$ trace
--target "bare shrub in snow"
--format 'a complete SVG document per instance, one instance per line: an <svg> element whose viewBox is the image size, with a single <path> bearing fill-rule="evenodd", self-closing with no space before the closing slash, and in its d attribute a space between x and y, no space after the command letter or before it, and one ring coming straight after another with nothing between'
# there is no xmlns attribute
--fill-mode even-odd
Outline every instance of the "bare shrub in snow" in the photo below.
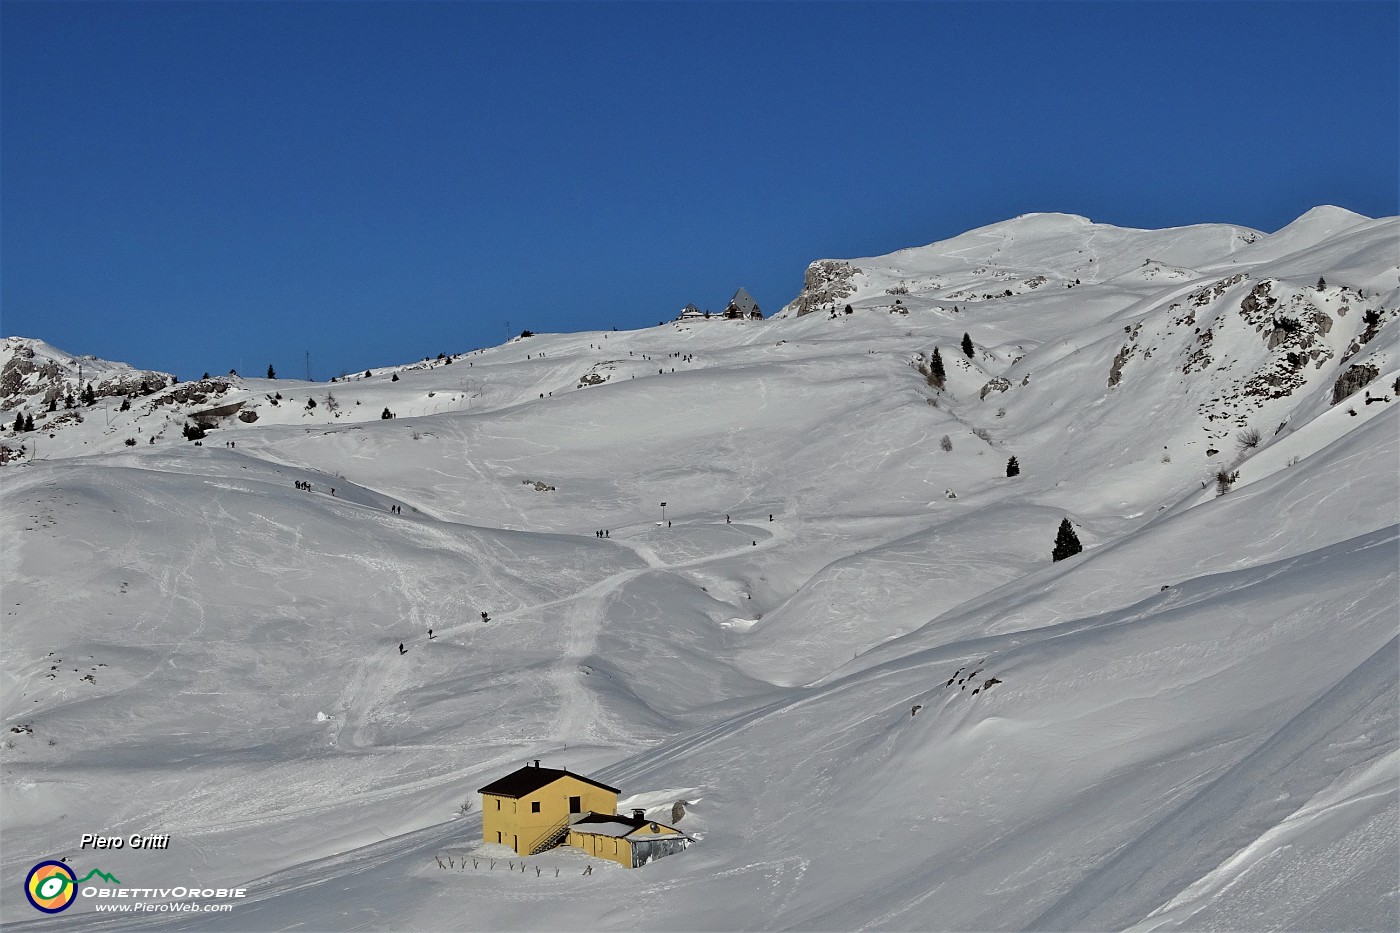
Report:
<svg viewBox="0 0 1400 933"><path fill-rule="evenodd" d="M974 435L985 442L992 443L992 438L990 432L984 428L977 428L973 430Z"/></svg>
<svg viewBox="0 0 1400 933"><path fill-rule="evenodd" d="M947 452L951 452L953 448L952 441L948 435L944 435L940 441L940 446L943 451Z"/></svg>
<svg viewBox="0 0 1400 933"><path fill-rule="evenodd" d="M1236 440L1237 447L1242 451L1257 448L1261 442L1262 438L1260 432L1254 428L1248 428L1237 435Z"/></svg>
<svg viewBox="0 0 1400 933"><path fill-rule="evenodd" d="M1239 470L1229 471L1223 467L1215 474L1215 480L1217 487L1217 494L1222 496L1229 492L1233 485L1239 478Z"/></svg>

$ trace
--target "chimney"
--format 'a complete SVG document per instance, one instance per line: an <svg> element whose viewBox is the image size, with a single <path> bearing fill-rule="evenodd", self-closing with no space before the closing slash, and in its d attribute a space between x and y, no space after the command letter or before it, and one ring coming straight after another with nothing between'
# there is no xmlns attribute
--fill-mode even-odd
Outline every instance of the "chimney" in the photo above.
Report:
<svg viewBox="0 0 1400 933"><path fill-rule="evenodd" d="M645 821L645 809L637 808L632 811L634 820Z"/></svg>
<svg viewBox="0 0 1400 933"><path fill-rule="evenodd" d="M540 765L540 760L535 758L534 763L534 767L539 769Z"/></svg>

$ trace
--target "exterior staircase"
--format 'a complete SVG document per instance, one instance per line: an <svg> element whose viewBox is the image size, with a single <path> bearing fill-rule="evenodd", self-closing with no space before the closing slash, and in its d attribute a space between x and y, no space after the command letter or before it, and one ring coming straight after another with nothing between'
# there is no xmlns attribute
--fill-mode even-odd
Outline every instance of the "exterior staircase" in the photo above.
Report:
<svg viewBox="0 0 1400 933"><path fill-rule="evenodd" d="M529 851L527 855L534 855L557 846L567 837L571 823L566 819L549 830Z"/></svg>

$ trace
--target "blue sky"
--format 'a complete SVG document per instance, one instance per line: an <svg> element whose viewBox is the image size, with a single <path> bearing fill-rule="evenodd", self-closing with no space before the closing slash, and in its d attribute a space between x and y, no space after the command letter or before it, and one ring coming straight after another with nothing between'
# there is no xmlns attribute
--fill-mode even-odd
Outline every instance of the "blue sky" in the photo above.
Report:
<svg viewBox="0 0 1400 933"><path fill-rule="evenodd" d="M0 13L0 330L190 378L207 370L304 375L307 350L317 377L498 343L510 332L652 326L688 302L717 310L743 284L770 314L795 295L813 259L881 254L1031 211L1068 211L1125 227L1222 221L1273 231L1320 202L1375 216L1396 214L1400 147L1400 6L1395 3L743 3L6 3Z"/></svg>

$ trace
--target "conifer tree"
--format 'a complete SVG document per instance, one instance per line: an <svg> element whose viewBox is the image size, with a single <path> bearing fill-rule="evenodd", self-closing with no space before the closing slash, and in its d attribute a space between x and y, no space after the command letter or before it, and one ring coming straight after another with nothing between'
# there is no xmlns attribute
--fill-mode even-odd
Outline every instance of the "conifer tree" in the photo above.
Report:
<svg viewBox="0 0 1400 933"><path fill-rule="evenodd" d="M25 428L25 423L23 413L18 413L14 423L12 429L15 434L22 433Z"/></svg>
<svg viewBox="0 0 1400 933"><path fill-rule="evenodd" d="M1083 548L1068 518L1064 518L1059 526L1052 555L1052 562L1058 562L1081 552Z"/></svg>
<svg viewBox="0 0 1400 933"><path fill-rule="evenodd" d="M272 364L269 364L267 370L267 379L272 380L276 378L275 370Z"/></svg>
<svg viewBox="0 0 1400 933"><path fill-rule="evenodd" d="M961 348L964 355L970 359L974 357L974 347L969 334L965 332L962 339Z"/></svg>
<svg viewBox="0 0 1400 933"><path fill-rule="evenodd" d="M1020 469L1018 461L1015 456L1011 456L1007 462L1006 471L1007 477L1014 477L1019 475Z"/></svg>
<svg viewBox="0 0 1400 933"><path fill-rule="evenodd" d="M25 432L31 432L35 430L34 420L32 414L27 414L25 417Z"/></svg>
<svg viewBox="0 0 1400 933"><path fill-rule="evenodd" d="M929 370L930 368L929 380L931 384L937 388L942 389L945 383L946 375L943 362L938 348L934 348L930 362Z"/></svg>
<svg viewBox="0 0 1400 933"><path fill-rule="evenodd" d="M386 407L385 407L381 415L381 419L384 420L392 419L394 416L392 412Z"/></svg>

